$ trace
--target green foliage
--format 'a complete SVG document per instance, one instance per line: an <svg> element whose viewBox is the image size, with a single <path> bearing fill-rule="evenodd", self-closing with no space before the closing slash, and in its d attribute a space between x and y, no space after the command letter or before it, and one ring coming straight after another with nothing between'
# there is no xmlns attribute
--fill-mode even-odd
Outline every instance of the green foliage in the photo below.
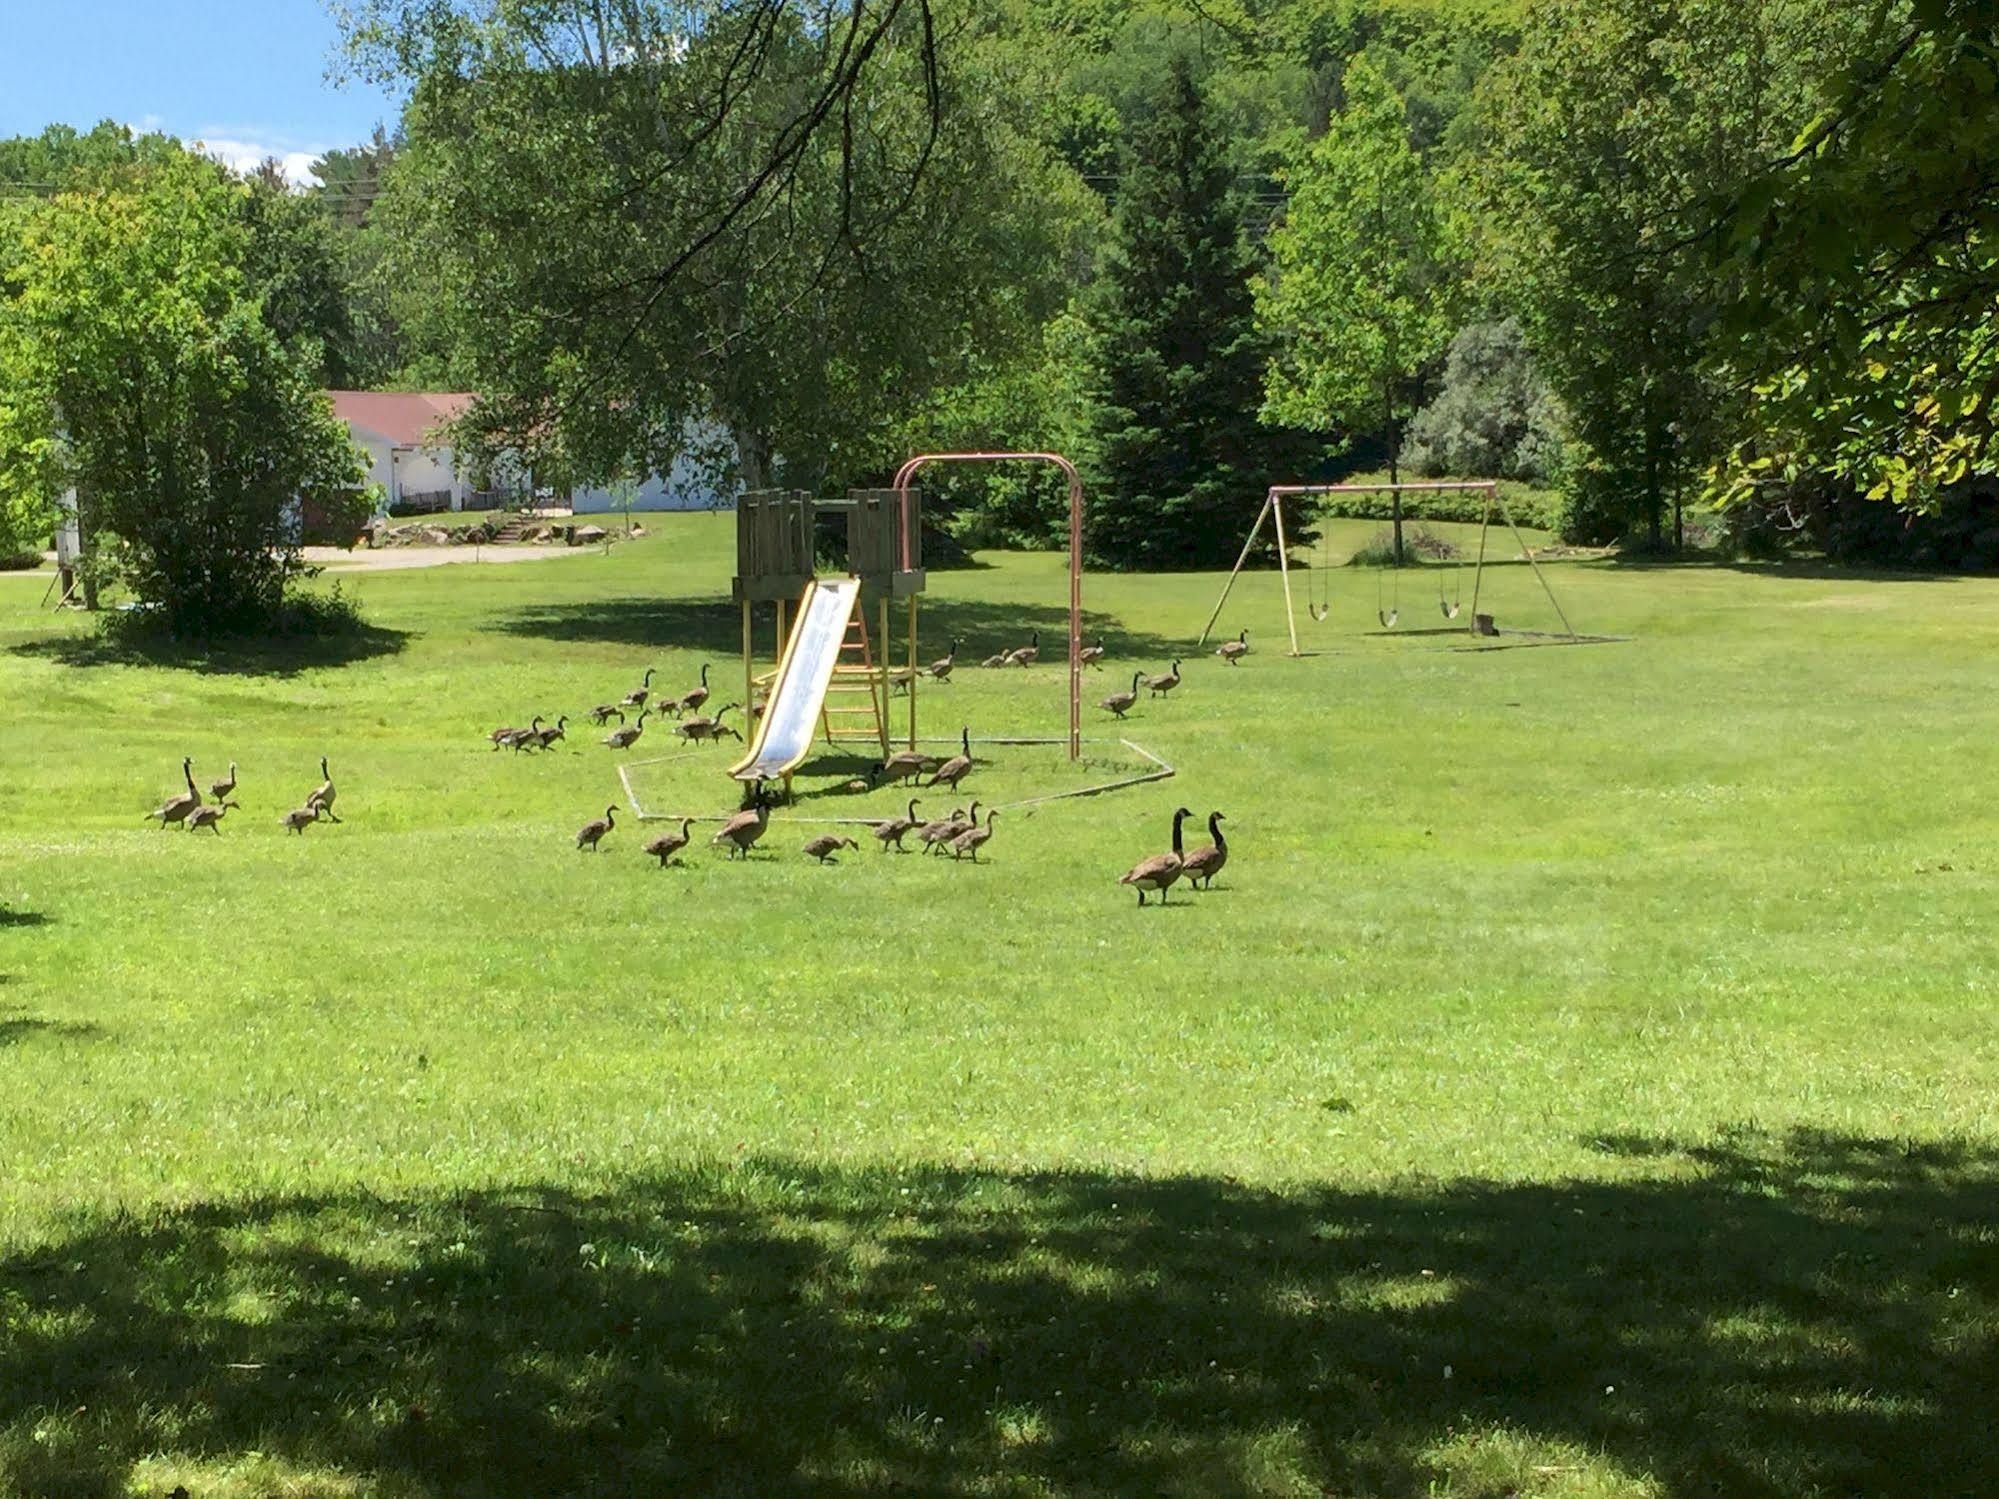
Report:
<svg viewBox="0 0 1999 1499"><path fill-rule="evenodd" d="M1096 565L1120 569L1224 566L1236 554L1282 464L1287 438L1260 429L1255 412L1264 345L1255 326L1250 269L1231 163L1188 59L1177 56L1160 82L1151 109L1132 131L1131 159L1120 182L1112 248L1092 306L1090 366L1093 476L1087 546Z"/></svg>
<svg viewBox="0 0 1999 1499"><path fill-rule="evenodd" d="M735 439L742 480L753 487L778 479L807 487L881 463L885 434L928 396L1031 344L1067 295L1058 272L1078 247L1085 195L1023 131L1006 77L970 64L939 75L933 117L922 28L865 6L853 24L881 30L860 61L831 46L796 11L708 7L690 39L685 8L655 0L607 9L573 0L532 13L504 7L486 24L476 6L384 3L365 7L357 40L370 63L412 88L404 135L376 221L391 234L391 272L405 290L395 312L422 344L444 350L457 381L488 396L477 421L498 438L530 450L551 446L579 479L664 468L695 421L718 417Z"/></svg>
<svg viewBox="0 0 1999 1499"><path fill-rule="evenodd" d="M1402 463L1427 478L1460 475L1546 480L1558 472L1561 456L1560 408L1534 362L1517 321L1508 319L1493 323L1472 323L1459 331L1448 348L1441 384L1436 397L1411 420L1401 457Z"/></svg>
<svg viewBox="0 0 1999 1499"><path fill-rule="evenodd" d="M1746 183L1718 182L1716 278L1732 289L1715 360L1724 374L1747 386L1717 478L1720 497L1740 502L1765 489L1781 493L1818 474L1900 507L1934 508L1970 473L1991 471L1999 451L1999 345L1988 335L1992 310L1999 301L1999 196L1991 185L1999 153L1999 11L1984 0L1927 0L1866 8L1872 25L1836 66L1813 70L1795 141Z"/></svg>
<svg viewBox="0 0 1999 1499"><path fill-rule="evenodd" d="M350 310L350 290L342 270L333 226L312 200L280 183L260 177L249 179L241 202L248 238L241 266L246 280L261 295L263 322L280 342L303 358L322 386L347 389L359 383Z"/></svg>
<svg viewBox="0 0 1999 1499"><path fill-rule="evenodd" d="M1423 162L1410 144L1404 105L1380 69L1362 55L1347 70L1345 107L1321 138L1298 152L1283 176L1291 195L1285 221L1270 237L1270 272L1258 288L1257 316L1276 346L1266 374L1264 412L1270 419L1342 435L1384 432L1394 479L1403 424L1417 406L1424 370L1443 352L1453 329L1457 247Z"/></svg>
<svg viewBox="0 0 1999 1499"><path fill-rule="evenodd" d="M1695 483L1716 451L1723 389L1705 363L1722 296L1703 246L1713 216L1705 209L1717 184L1741 181L1808 119L1808 80L1837 59L1852 23L1851 8L1808 0L1577 0L1532 11L1518 53L1488 73L1481 87L1482 149L1459 164L1459 184L1491 235L1486 251L1521 314L1536 355L1569 413L1578 453L1579 510L1592 529L1644 529L1657 544L1668 512Z"/></svg>
<svg viewBox="0 0 1999 1499"><path fill-rule="evenodd" d="M13 294L0 308L0 490L43 513L63 488L77 489L86 539L108 530L124 542L124 581L176 633L261 627L274 615L299 565L293 537L295 506L302 495L336 507L361 476L353 445L319 394L312 367L265 324L262 299L250 276L257 245L242 210L249 188L232 182L210 162L177 153L104 174L93 191L59 193L24 217L9 274Z"/></svg>

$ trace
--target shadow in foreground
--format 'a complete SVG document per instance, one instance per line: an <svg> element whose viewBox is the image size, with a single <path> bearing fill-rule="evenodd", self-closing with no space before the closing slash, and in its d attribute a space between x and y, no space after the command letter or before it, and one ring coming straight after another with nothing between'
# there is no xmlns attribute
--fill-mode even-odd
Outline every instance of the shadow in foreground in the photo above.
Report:
<svg viewBox="0 0 1999 1499"><path fill-rule="evenodd" d="M111 1496L151 1453L194 1477L254 1452L270 1474L360 1475L363 1488L442 1494L1003 1492L1419 1494L1535 1490L1534 1474L1594 1465L1608 1485L1648 1480L1660 1494L1988 1494L1999 1490L1999 1358L1999 1153L1804 1133L1688 1148L1670 1140L1600 1139L1645 1180L1272 1193L1217 1179L822 1169L777 1160L632 1181L600 1196L537 1188L443 1197L338 1196L227 1203L78 1227L47 1248L0 1264L0 1474L25 1491ZM1494 1475L1499 1452L1515 1452L1524 1479Z"/></svg>

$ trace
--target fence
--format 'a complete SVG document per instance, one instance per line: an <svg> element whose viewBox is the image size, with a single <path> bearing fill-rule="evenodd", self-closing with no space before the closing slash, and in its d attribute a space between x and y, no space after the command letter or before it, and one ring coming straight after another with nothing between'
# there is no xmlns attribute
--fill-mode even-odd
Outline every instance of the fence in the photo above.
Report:
<svg viewBox="0 0 1999 1499"><path fill-rule="evenodd" d="M429 514L451 510L453 496L450 490L427 492L416 492L404 491L395 503L389 507L389 513L398 516Z"/></svg>

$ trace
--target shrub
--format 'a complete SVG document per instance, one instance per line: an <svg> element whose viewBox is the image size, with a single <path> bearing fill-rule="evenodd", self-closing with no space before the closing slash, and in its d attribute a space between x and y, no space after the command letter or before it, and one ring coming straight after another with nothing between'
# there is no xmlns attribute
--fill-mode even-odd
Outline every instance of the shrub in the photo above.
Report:
<svg viewBox="0 0 1999 1499"><path fill-rule="evenodd" d="M1507 320L1466 325L1450 342L1440 393L1412 420L1401 456L1404 467L1433 478L1451 474L1547 480L1558 472L1562 455L1559 404L1533 361L1518 322Z"/></svg>

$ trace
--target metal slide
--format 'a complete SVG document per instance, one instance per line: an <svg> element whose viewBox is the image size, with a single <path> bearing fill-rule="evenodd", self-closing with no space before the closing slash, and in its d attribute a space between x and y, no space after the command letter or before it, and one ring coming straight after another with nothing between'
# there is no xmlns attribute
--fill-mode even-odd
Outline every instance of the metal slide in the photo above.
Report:
<svg viewBox="0 0 1999 1499"><path fill-rule="evenodd" d="M850 578L809 583L769 693L767 705L746 755L728 773L738 780L777 779L791 772L810 751L849 624L860 597L860 579Z"/></svg>

